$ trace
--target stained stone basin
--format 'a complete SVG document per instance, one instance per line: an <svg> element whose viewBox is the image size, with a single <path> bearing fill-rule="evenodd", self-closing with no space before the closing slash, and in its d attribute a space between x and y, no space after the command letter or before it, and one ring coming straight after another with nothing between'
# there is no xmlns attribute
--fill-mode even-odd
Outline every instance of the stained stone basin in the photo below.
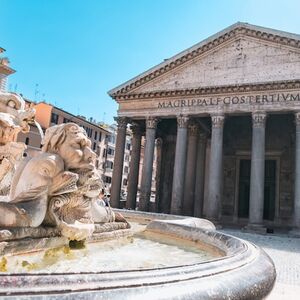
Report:
<svg viewBox="0 0 300 300"><path fill-rule="evenodd" d="M251 243L217 232L213 224L207 220L201 219L167 215L136 212L122 210L123 215L133 224L131 234L116 234L114 240L90 243L84 250L70 250L64 246L59 248L30 253L7 255L1 260L0 287L0 294L2 299L35 299L45 295L49 298L71 299L75 298L86 299L257 299L264 298L271 290L275 281L276 273L273 263L264 251Z"/></svg>

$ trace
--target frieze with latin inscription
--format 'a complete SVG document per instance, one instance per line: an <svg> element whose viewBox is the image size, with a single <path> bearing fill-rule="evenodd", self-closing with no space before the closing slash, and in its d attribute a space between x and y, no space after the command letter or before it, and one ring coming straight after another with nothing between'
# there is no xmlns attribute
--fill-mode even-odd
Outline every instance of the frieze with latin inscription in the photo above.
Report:
<svg viewBox="0 0 300 300"><path fill-rule="evenodd" d="M206 97L187 99L166 100L158 102L158 107L156 107L160 109L169 108L198 107L217 106L231 106L244 104L247 105L260 105L276 103L295 102L300 102L300 93L298 92L296 93L283 93L261 94L248 95L236 96L224 96L220 97L216 96L212 97Z"/></svg>

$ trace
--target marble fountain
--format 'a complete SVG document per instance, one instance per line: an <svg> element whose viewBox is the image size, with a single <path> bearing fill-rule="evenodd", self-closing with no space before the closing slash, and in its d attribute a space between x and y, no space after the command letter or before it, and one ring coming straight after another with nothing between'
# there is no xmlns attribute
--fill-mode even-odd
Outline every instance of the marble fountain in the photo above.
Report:
<svg viewBox="0 0 300 300"><path fill-rule="evenodd" d="M34 109L25 107L25 102L19 95L12 93L1 93L0 98L0 214L0 299L74 299L255 299L263 299L272 289L277 275L272 261L262 249L250 243L216 231L215 227L209 220L187 217L111 209L102 205L98 198L99 193L103 186L95 166L95 155L90 147L90 143L84 130L73 123L57 125L47 129L42 140L42 152L33 158L22 156L26 146L16 141L19 132L28 132L30 124L34 122Z"/></svg>

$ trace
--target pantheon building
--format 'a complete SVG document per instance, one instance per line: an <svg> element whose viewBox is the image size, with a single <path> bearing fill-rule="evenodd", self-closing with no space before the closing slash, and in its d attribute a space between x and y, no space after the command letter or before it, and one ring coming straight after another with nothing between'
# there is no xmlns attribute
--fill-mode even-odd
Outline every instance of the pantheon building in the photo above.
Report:
<svg viewBox="0 0 300 300"><path fill-rule="evenodd" d="M300 225L300 35L243 23L237 23L214 35L111 90L109 94L119 105L117 121L118 131L111 195L112 206L119 207L119 200L123 163L126 127L130 125L133 133L132 148L128 186L127 208L135 209L140 159L141 137L145 136L145 143L138 209L145 211L149 210L152 180L154 150L156 147L157 159L156 172L157 183L155 206L158 212L204 217L220 224L235 224L258 230L281 228L290 228L295 232L299 231Z"/></svg>

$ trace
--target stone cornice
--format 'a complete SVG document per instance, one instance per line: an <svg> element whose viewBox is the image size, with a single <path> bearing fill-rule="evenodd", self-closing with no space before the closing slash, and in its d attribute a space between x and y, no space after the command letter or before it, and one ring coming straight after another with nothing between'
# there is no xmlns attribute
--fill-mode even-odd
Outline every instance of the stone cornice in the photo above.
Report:
<svg viewBox="0 0 300 300"><path fill-rule="evenodd" d="M198 96L214 94L239 93L257 91L285 90L290 89L300 89L300 78L299 80L283 81L256 83L246 84L232 85L216 86L185 89L174 90L164 91L157 91L144 93L132 94L126 94L118 95L116 98L117 101L132 100L144 99L167 98L171 98L181 96Z"/></svg>
<svg viewBox="0 0 300 300"><path fill-rule="evenodd" d="M246 36L259 39L265 41L267 41L282 45L288 46L300 49L300 39L298 35L285 33L280 31L265 28L242 23L238 23L200 43L164 62L144 73L112 90L109 92L110 96L116 99L120 95L128 93L140 86L147 83L152 80L171 70L220 45L239 36Z"/></svg>
<svg viewBox="0 0 300 300"><path fill-rule="evenodd" d="M15 73L16 71L8 66L0 63L0 73L2 73L6 75L9 75Z"/></svg>

